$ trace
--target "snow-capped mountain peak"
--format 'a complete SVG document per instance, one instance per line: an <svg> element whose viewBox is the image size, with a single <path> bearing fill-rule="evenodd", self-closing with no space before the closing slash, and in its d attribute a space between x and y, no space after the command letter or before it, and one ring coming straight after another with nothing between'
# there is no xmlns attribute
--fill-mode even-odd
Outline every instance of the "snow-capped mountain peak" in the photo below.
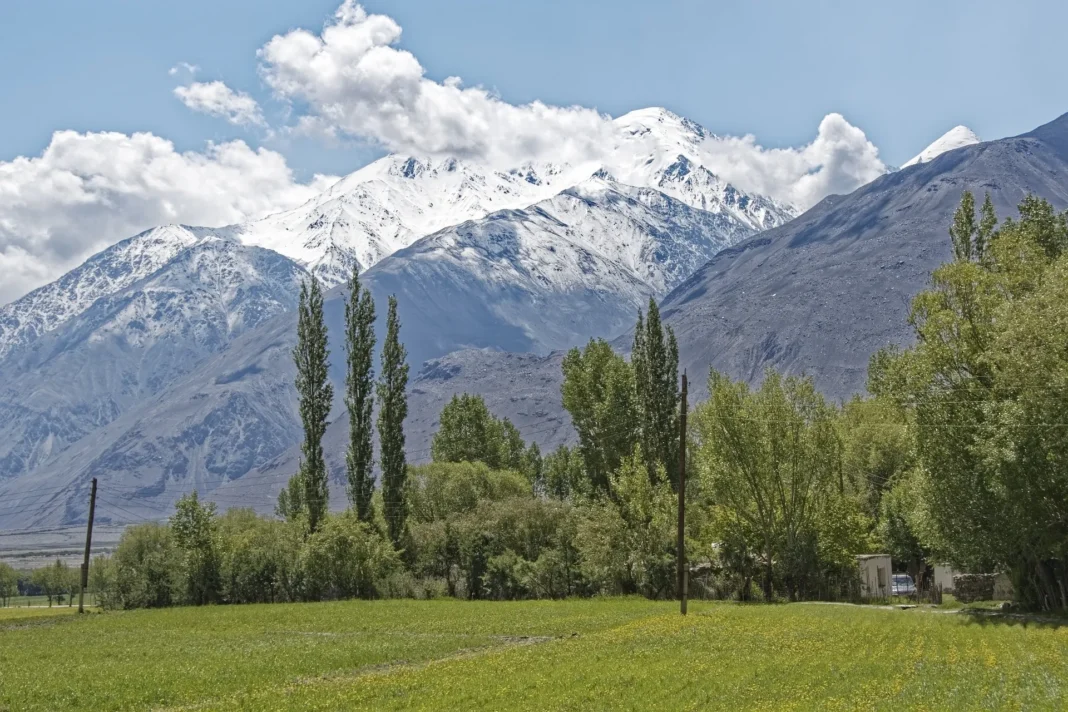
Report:
<svg viewBox="0 0 1068 712"><path fill-rule="evenodd" d="M655 191L695 209L716 215L723 236L733 240L787 222L797 211L766 197L746 193L720 178L711 167L715 154L707 148L717 137L699 125L660 107L632 111L614 120L618 130L597 158L579 165L547 162L528 163L505 170L462 159L388 155L354 172L299 207L245 223L215 229L168 226L156 228L109 248L59 280L0 309L0 358L18 345L34 340L87 310L96 300L121 291L156 270L182 250L209 235L275 251L317 275L329 287L347 280L354 264L365 270L392 254L435 232L501 211L525 209L559 195L593 177L610 180L614 184Z"/></svg>
<svg viewBox="0 0 1068 712"><path fill-rule="evenodd" d="M556 163L528 163L505 171L457 158L434 159L396 155L386 156L344 178L301 207L225 230L241 242L273 249L305 266L330 286L344 281L355 263L365 270L389 255L436 231L502 210L523 209L558 194L594 175L603 175L625 185L658 190L697 209L729 215L751 232L780 225L795 214L794 209L761 196L749 196L722 180L707 167L707 154L702 147L716 136L695 123L659 107L633 111L616 119L616 138L599 159L579 165Z"/></svg>
<svg viewBox="0 0 1068 712"><path fill-rule="evenodd" d="M981 142L981 138L970 129L962 125L958 125L947 132L914 157L902 165L901 168L928 162L942 154L955 149Z"/></svg>
<svg viewBox="0 0 1068 712"><path fill-rule="evenodd" d="M28 343L84 312L98 299L118 292L153 273L181 252L212 231L206 229L175 225L166 225L145 231L102 251L56 281L42 287L11 303L0 308L0 358L18 346Z"/></svg>

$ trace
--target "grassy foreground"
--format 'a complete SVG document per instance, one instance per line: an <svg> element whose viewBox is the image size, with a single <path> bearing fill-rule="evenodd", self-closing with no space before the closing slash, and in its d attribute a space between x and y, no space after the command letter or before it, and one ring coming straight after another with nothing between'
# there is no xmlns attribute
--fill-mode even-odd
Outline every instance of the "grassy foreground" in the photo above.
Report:
<svg viewBox="0 0 1068 712"><path fill-rule="evenodd" d="M396 601L177 609L82 616L0 616L0 710L123 709L643 709L1057 709L1068 696L1068 627L993 621L960 614L818 605L745 606L697 603L685 619L676 614L674 604L619 599L587 601L498 603Z"/></svg>

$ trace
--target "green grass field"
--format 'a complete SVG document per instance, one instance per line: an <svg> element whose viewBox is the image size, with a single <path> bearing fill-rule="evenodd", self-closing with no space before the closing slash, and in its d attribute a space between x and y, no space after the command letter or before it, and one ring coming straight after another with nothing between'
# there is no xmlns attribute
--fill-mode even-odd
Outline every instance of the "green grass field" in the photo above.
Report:
<svg viewBox="0 0 1068 712"><path fill-rule="evenodd" d="M1068 627L991 619L946 612L800 604L769 606L696 603L686 619L677 615L674 604L631 599L583 601L495 603L447 601L388 601L174 609L74 616L42 609L8 609L0 612L0 710L237 709L260 710L435 709L1060 709L1068 695Z"/></svg>
<svg viewBox="0 0 1068 712"><path fill-rule="evenodd" d="M8 599L6 607L0 603L0 610L7 608L13 608L31 606L48 606L48 600L46 596L40 595L36 596L17 596ZM71 605L77 607L78 598L76 593L71 604L65 596L60 604L55 598L52 604L53 607L68 607ZM93 594L86 593L85 605L93 605L94 598Z"/></svg>

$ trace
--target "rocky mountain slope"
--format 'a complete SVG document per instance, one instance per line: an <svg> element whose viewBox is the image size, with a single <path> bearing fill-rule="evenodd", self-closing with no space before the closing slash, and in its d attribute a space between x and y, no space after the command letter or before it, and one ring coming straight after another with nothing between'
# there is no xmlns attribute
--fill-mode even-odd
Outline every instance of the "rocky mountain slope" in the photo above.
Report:
<svg viewBox="0 0 1068 712"><path fill-rule="evenodd" d="M42 463L185 376L240 335L256 328L274 316L294 308L304 270L278 253L210 235L198 236L194 230L168 229L166 236L141 236L112 248L117 255L105 253L80 268L70 282L88 290L110 280L111 285L129 281L123 288L94 300L85 310L35 340L13 348L2 362L4 378L0 384L0 480L32 472ZM120 260L134 248L148 242L153 248L152 271L135 282L128 277L137 269L107 271L113 265L131 266ZM157 266L155 257L171 252L173 256Z"/></svg>
<svg viewBox="0 0 1068 712"><path fill-rule="evenodd" d="M688 370L699 395L705 387L704 380L710 366L747 381L759 381L765 368L813 375L819 388L829 396L842 399L864 390L869 356L888 344L909 344L913 335L906 321L911 297L927 286L931 270L952 257L947 230L964 189L974 192L979 200L988 191L1000 217L1015 216L1017 203L1030 192L1050 200L1059 210L1068 206L1068 119L1067 115L1022 136L961 147L878 179L846 196L831 196L786 225L762 233L721 252L662 300L662 314L678 335L681 366Z"/></svg>
<svg viewBox="0 0 1068 712"><path fill-rule="evenodd" d="M403 339L415 374L423 361L469 347L546 352L580 343L595 335L609 337L627 327L648 298L661 296L724 247L749 233L726 215L697 210L658 191L617 184L602 174L526 209L502 211L437 232L381 261L363 276L383 318L387 296L397 294ZM295 314L283 313L235 337L226 349L213 358L181 358L192 369L180 378L170 378L133 408L109 410L107 418L75 428L70 422L56 422L56 413L70 413L49 400L48 416L38 414L35 431L48 434L45 439L12 433L21 450L10 455L9 473L33 472L0 492L10 500L44 484L74 487L94 477L132 493L128 511L167 506L190 486L209 493L273 461L287 465L300 439L290 354L295 342ZM333 375L340 413L344 287L328 292L324 311L331 339ZM420 402L413 383L411 444L426 442L446 394ZM73 498L72 509L53 507L32 521L54 524L78 515L81 499ZM106 299L41 341L66 341ZM92 398L107 399L114 382L105 380L103 389L89 391ZM329 436L344 442L343 420L339 418ZM255 251L232 241L211 237L203 239ZM554 387L542 395L546 409L558 390ZM296 264L270 251L260 250L300 271ZM529 398L526 392L507 401L518 404ZM98 363L128 362L101 355ZM432 368L424 384L445 370ZM86 357L73 351L67 363ZM567 428L557 406L554 418Z"/></svg>

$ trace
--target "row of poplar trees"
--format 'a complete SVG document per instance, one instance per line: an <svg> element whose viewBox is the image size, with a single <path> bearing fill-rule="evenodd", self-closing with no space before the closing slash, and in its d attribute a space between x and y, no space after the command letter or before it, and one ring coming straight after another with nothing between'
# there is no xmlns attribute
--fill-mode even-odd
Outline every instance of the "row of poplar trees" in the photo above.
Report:
<svg viewBox="0 0 1068 712"><path fill-rule="evenodd" d="M349 284L345 312L346 387L344 400L349 420L349 441L346 454L347 492L349 503L361 521L373 521L374 461L372 413L376 395L378 402L377 430L379 434L383 514L391 540L398 546L403 536L406 518L404 490L406 474L404 422L407 415L406 389L409 371L405 348L400 341L396 296L389 297L386 336L381 355L381 372L376 384L374 370L375 326L375 305L369 290L361 287L355 266ZM297 373L295 381L304 436L300 466L278 498L278 513L287 519L306 518L309 533L317 531L327 513L329 501L328 474L322 443L335 394L329 379L328 335L323 312L323 292L314 275L301 288L298 306L297 344L293 352Z"/></svg>

